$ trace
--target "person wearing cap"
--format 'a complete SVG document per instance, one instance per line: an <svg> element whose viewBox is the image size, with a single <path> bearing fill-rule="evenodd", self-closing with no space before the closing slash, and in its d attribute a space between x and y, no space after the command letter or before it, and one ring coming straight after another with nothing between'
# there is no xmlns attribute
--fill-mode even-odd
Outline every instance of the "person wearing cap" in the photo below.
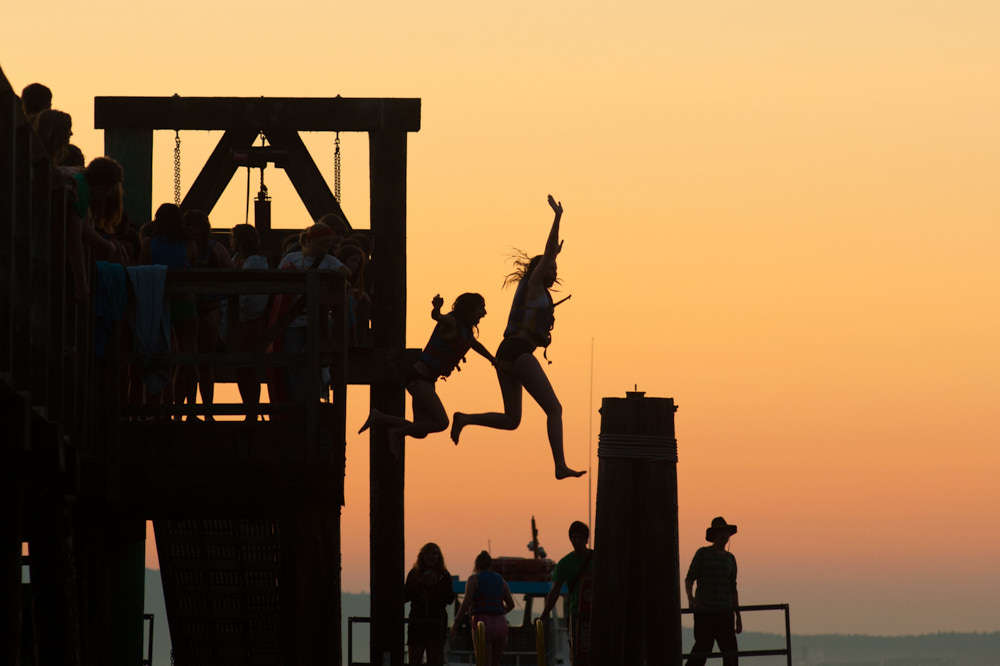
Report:
<svg viewBox="0 0 1000 666"><path fill-rule="evenodd" d="M706 538L712 545L699 548L695 554L685 579L685 589L690 607L694 612L694 634L695 642L686 666L703 666L706 662L706 655L711 652L714 643L718 643L721 652L738 652L736 635L742 632L742 626L737 589L737 565L735 557L726 549L729 538L737 532L737 526L729 524L721 517L715 517L706 531ZM733 654L723 657L723 666L737 666L738 656Z"/></svg>

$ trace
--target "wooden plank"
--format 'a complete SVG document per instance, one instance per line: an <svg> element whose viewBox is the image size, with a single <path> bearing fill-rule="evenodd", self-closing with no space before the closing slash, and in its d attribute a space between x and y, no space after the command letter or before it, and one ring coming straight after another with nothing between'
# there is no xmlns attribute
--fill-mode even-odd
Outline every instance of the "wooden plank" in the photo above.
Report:
<svg viewBox="0 0 1000 666"><path fill-rule="evenodd" d="M122 166L124 173L123 187L124 193L123 200L124 210L132 224L141 225L151 220L153 207L151 186L153 175L153 134L151 129L125 127L106 129L104 136L104 150L106 155L113 158Z"/></svg>
<svg viewBox="0 0 1000 666"><path fill-rule="evenodd" d="M28 388L33 359L30 341L30 329L33 282L31 259L31 143L34 138L32 130L26 124L17 128L15 140L15 221L12 232L12 276L13 290L12 345L15 352L10 362L14 387L20 389Z"/></svg>
<svg viewBox="0 0 1000 666"><path fill-rule="evenodd" d="M53 171L48 156L38 143L32 144L30 237L33 285L30 324L30 344L33 355L30 384L32 405L47 408L53 387L49 384L49 366L61 359L53 355L51 346L52 314L56 306L52 299L53 260L49 243L49 227L51 223L51 194Z"/></svg>
<svg viewBox="0 0 1000 666"><path fill-rule="evenodd" d="M299 196L313 220L317 221L326 214L337 214L347 221L348 219L329 187L302 140L298 132L293 130L267 129L265 133L274 148L287 151L288 155L283 167Z"/></svg>
<svg viewBox="0 0 1000 666"><path fill-rule="evenodd" d="M250 147L258 134L256 130L245 128L227 130L223 135L182 200L181 206L183 210L199 210L210 213L231 181L238 167L233 161L230 155L230 150Z"/></svg>
<svg viewBox="0 0 1000 666"><path fill-rule="evenodd" d="M407 372L417 359L422 350L414 348L408 349L351 347L348 353L346 383L350 385L369 385L381 382L403 382Z"/></svg>
<svg viewBox="0 0 1000 666"><path fill-rule="evenodd" d="M210 130L243 128L258 131L265 128L310 131L348 131L367 132L382 131L415 132L420 130L421 99L414 98L283 98L174 97L95 97L95 129L132 128L178 130Z"/></svg>
<svg viewBox="0 0 1000 666"><path fill-rule="evenodd" d="M9 83L0 75L3 84L0 94L0 372L10 372L13 352L13 296L14 292L13 271L13 231L15 222L16 164L16 130L21 114L20 100L10 89Z"/></svg>

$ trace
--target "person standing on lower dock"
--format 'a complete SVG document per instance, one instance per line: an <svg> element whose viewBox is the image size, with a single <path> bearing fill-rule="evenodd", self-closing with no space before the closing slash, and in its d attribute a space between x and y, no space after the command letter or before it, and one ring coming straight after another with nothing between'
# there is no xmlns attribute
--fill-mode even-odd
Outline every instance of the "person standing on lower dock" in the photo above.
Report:
<svg viewBox="0 0 1000 666"><path fill-rule="evenodd" d="M737 565L735 557L726 549L729 538L737 532L737 526L728 524L722 517L715 517L706 532L706 538L712 545L699 548L696 552L685 579L685 588L690 608L694 611L694 632L695 642L686 666L703 666L706 662L706 655L711 652L714 643L718 643L721 652L738 652L737 634L743 631L737 588ZM723 657L723 666L738 666L738 656L734 654Z"/></svg>

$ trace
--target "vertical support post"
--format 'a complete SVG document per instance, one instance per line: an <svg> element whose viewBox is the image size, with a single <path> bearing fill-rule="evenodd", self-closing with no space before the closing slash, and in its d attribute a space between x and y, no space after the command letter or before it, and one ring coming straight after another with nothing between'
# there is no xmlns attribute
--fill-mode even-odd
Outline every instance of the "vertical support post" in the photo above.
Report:
<svg viewBox="0 0 1000 666"><path fill-rule="evenodd" d="M58 428L35 427L32 433L35 456L34 467L36 472L33 484L36 490L31 509L30 570L39 663L77 665L81 659L76 576L69 501L61 491L59 475L52 473L54 466L39 453L44 449L48 459L54 455L52 450L60 444Z"/></svg>
<svg viewBox="0 0 1000 666"><path fill-rule="evenodd" d="M132 224L141 225L152 219L152 195L153 133L152 129L116 128L105 129L105 154L119 162L124 169L124 208Z"/></svg>
<svg viewBox="0 0 1000 666"><path fill-rule="evenodd" d="M682 653L677 503L676 441L674 437L674 404L671 398L645 398L643 392L628 393L626 398L603 398L601 411L602 423L598 452L599 468L595 530L593 600L591 630L591 663L598 666L649 664L680 666Z"/></svg>
<svg viewBox="0 0 1000 666"><path fill-rule="evenodd" d="M281 551L281 565L279 580L282 631L285 637L285 662L287 666L319 664L338 664L341 658L340 605L339 507L332 503L303 507L283 516L280 525Z"/></svg>
<svg viewBox="0 0 1000 666"><path fill-rule="evenodd" d="M382 664L388 654L392 666L403 666L403 628L404 598L400 579L405 569L404 554L404 489L405 453L401 451L398 459L391 455L385 428L372 428L370 439L370 508L371 662ZM406 132L370 132L371 227L374 235L373 285L377 293L374 304L372 337L375 346L405 349L406 310ZM405 394L402 381L374 382L371 387L371 405L384 413L402 415L405 408Z"/></svg>
<svg viewBox="0 0 1000 666"><path fill-rule="evenodd" d="M10 372L13 352L13 328L14 256L13 235L15 224L15 197L17 193L16 159L15 154L17 128L21 114L20 100L12 91L6 90L0 93L0 275L3 279L0 283L0 372Z"/></svg>
<svg viewBox="0 0 1000 666"><path fill-rule="evenodd" d="M4 444L0 454L0 664L20 664L20 646L22 621L21 574L23 527L23 493L24 489L23 464L20 460L22 444L16 441ZM17 430L25 427L27 415L24 411L18 415L12 414L15 400L5 398L0 411L5 422L12 423Z"/></svg>
<svg viewBox="0 0 1000 666"><path fill-rule="evenodd" d="M141 661L143 652L144 623L145 553L146 522L141 516L119 515L107 519L104 548L108 567L113 574L108 580L112 589L108 632L115 637L110 664L117 666L132 666Z"/></svg>

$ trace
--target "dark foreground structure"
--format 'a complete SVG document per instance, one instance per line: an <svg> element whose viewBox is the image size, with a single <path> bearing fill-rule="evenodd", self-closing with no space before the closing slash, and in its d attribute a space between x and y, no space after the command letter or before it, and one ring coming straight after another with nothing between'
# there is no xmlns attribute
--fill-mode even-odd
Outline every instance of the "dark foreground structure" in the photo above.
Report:
<svg viewBox="0 0 1000 666"><path fill-rule="evenodd" d="M299 131L367 132L370 148L372 269L367 278L375 297L363 345L348 342L345 280L329 272L189 270L167 274L165 293L194 293L241 294L300 294L310 319L304 356L263 352L290 321L275 321L254 353L166 354L142 362L213 364L219 381L230 381L234 367L303 367L308 378L305 403L262 405L269 421L243 421L243 404L176 406L129 405L119 398L127 365L139 361L121 342L124 325L112 325L105 355L95 355L95 302L74 300L66 255L66 200L61 179L21 112L20 100L0 72L0 406L5 433L0 443L0 664L92 664L134 666L144 660L143 580L146 520L154 521L175 664L340 664L340 522L345 470L345 405L347 384L370 385L372 406L390 414L404 412L403 374L416 350L406 350L406 134L420 130L419 99L96 98L95 125L105 131L105 152L125 167L125 210L136 223L151 219L152 139L154 130L225 130L222 138L180 205L210 212L237 169L237 157L263 132L275 154L313 217L342 211L299 136ZM392 458L382 432L371 438L372 653L391 664L403 664L403 589L395 583L403 569L403 458ZM259 230L265 247L277 251L279 236L265 222ZM319 399L320 369L331 371L329 401ZM236 415L239 420L180 421L181 416ZM30 572L30 584L21 585L24 564ZM239 325L232 305L228 321Z"/></svg>

